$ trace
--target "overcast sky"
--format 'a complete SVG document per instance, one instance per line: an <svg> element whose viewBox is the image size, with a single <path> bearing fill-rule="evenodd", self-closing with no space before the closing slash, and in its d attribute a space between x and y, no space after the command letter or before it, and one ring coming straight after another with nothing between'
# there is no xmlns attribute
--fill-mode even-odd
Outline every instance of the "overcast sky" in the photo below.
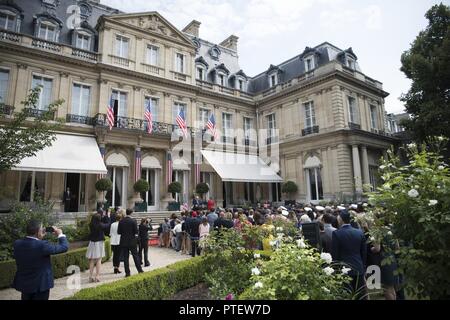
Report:
<svg viewBox="0 0 450 320"><path fill-rule="evenodd" d="M383 83L385 91L390 93L385 105L387 112L400 113L404 108L398 98L409 89L410 83L399 69L401 65L400 58L403 51L407 50L419 32L425 28L427 24L424 14L432 5L442 2L433 0L246 0L100 0L104 4L128 12L157 11L178 28L183 29L193 19L200 21L200 38L216 43L220 42L232 34L239 37L238 48L240 66L248 76L253 76L264 71L272 64L278 64L302 52L306 46L314 46L327 41L342 49L353 48L361 68L365 74ZM450 5L450 0L442 0L445 4Z"/></svg>

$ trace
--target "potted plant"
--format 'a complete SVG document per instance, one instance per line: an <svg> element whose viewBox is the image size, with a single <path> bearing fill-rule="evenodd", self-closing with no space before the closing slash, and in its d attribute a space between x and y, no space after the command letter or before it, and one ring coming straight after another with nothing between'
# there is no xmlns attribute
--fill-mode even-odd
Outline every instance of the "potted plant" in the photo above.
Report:
<svg viewBox="0 0 450 320"><path fill-rule="evenodd" d="M208 184L204 183L205 182L201 182L196 185L195 193L199 194L202 198L203 196L203 195L209 192L209 188Z"/></svg>
<svg viewBox="0 0 450 320"><path fill-rule="evenodd" d="M99 203L102 204L106 202L105 197L105 191L109 191L112 190L112 181L108 178L104 178L97 180L97 182L95 183L95 187L98 192L102 195L102 198L100 200L98 197L97 202L97 208L99 205Z"/></svg>
<svg viewBox="0 0 450 320"><path fill-rule="evenodd" d="M147 211L147 203L142 199L141 195L146 192L149 191L150 187L148 181L143 179L140 179L135 182L133 188L135 192L135 211L139 212L143 212Z"/></svg>
<svg viewBox="0 0 450 320"><path fill-rule="evenodd" d="M298 187L296 183L292 181L286 181L282 186L282 192L286 194L288 199L289 200L291 200L291 195L297 192L298 191ZM287 205L292 202L293 201L288 201L289 203L284 203Z"/></svg>
<svg viewBox="0 0 450 320"><path fill-rule="evenodd" d="M182 186L180 182L177 181L171 182L168 187L168 192L172 194L177 194L182 192ZM178 202L173 201L168 203L168 210L171 211L176 211L180 209L180 203Z"/></svg>

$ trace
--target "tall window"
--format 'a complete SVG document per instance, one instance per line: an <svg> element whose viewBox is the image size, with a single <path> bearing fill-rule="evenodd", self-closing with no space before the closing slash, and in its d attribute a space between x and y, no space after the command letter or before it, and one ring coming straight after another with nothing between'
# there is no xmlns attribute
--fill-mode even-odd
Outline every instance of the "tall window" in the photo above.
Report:
<svg viewBox="0 0 450 320"><path fill-rule="evenodd" d="M39 98L37 102L36 107L41 110L45 110L48 109L48 105L51 103L52 93L52 83L53 83L52 79L39 76L33 76L32 85L33 89L34 88L38 86L42 86L40 91Z"/></svg>
<svg viewBox="0 0 450 320"><path fill-rule="evenodd" d="M113 99L118 101L117 105L118 105L117 115L120 117L126 117L127 115L127 94L128 93L115 90L113 90L112 93Z"/></svg>
<svg viewBox="0 0 450 320"><path fill-rule="evenodd" d="M45 184L46 172L39 172L21 171L20 176L19 201L24 202L31 202L36 201L37 197L44 198L45 194L45 188L46 182Z"/></svg>
<svg viewBox="0 0 450 320"><path fill-rule="evenodd" d="M129 39L122 36L117 35L116 38L115 47L116 45L116 56L120 57L125 58L127 59L129 54L128 49L129 51Z"/></svg>
<svg viewBox="0 0 450 320"><path fill-rule="evenodd" d="M315 126L316 125L315 114L314 105L313 101L309 101L309 102L304 103L305 117L305 128L311 128Z"/></svg>
<svg viewBox="0 0 450 320"><path fill-rule="evenodd" d="M108 172L107 175L112 182L113 189L107 192L105 197L108 202L108 205L113 206L122 206L125 194L124 193L125 186L124 181L126 178L126 172L125 168L119 167L107 167Z"/></svg>
<svg viewBox="0 0 450 320"><path fill-rule="evenodd" d="M88 116L89 114L90 95L91 87L89 86L84 85L80 84L74 84L73 86L72 97L72 113L76 115L84 116Z"/></svg>
<svg viewBox="0 0 450 320"><path fill-rule="evenodd" d="M56 26L52 24L42 22L39 26L38 37L45 40L50 41L56 41Z"/></svg>
<svg viewBox="0 0 450 320"><path fill-rule="evenodd" d="M205 128L206 124L208 121L210 114L210 110L202 108L200 108L199 111L199 116L198 121L199 119L199 125L201 129Z"/></svg>
<svg viewBox="0 0 450 320"><path fill-rule="evenodd" d="M228 113L222 113L222 117L223 137L223 142L227 143L231 143L233 142L232 131L232 115Z"/></svg>
<svg viewBox="0 0 450 320"><path fill-rule="evenodd" d="M348 96L348 103L349 117L349 121L352 123L359 123L357 109L356 103L356 99L354 97Z"/></svg>
<svg viewBox="0 0 450 320"><path fill-rule="evenodd" d="M347 61L347 67L352 68L350 69L355 69L355 61L352 59L348 58Z"/></svg>
<svg viewBox="0 0 450 320"><path fill-rule="evenodd" d="M218 75L218 81L221 86L225 86L225 75L220 73Z"/></svg>
<svg viewBox="0 0 450 320"><path fill-rule="evenodd" d="M156 169L151 169L143 168L141 172L141 177L148 182L150 187L148 191L146 192L141 193L141 198L146 202L148 207L152 206L153 207L157 204L157 200L158 184Z"/></svg>
<svg viewBox="0 0 450 320"><path fill-rule="evenodd" d="M151 108L150 108L152 116L152 120L154 121L158 121L158 113L159 99L154 97L145 97L145 101L144 106L145 107L149 104L147 103L151 103Z"/></svg>
<svg viewBox="0 0 450 320"><path fill-rule="evenodd" d="M239 79L238 82L238 88L240 91L244 91L244 83L242 79Z"/></svg>
<svg viewBox="0 0 450 320"><path fill-rule="evenodd" d="M304 64L305 62L305 71L308 72L315 68L313 57L308 57L310 58L305 59Z"/></svg>
<svg viewBox="0 0 450 320"><path fill-rule="evenodd" d="M183 54L177 53L176 54L176 67L175 71L180 73L184 73L185 72L184 63L185 59Z"/></svg>
<svg viewBox="0 0 450 320"><path fill-rule="evenodd" d="M149 45L147 47L147 64L151 65L156 66L159 64L159 48L155 46Z"/></svg>
<svg viewBox="0 0 450 320"><path fill-rule="evenodd" d="M280 202L281 200L281 183L272 183L270 184L271 192L271 201L276 202Z"/></svg>
<svg viewBox="0 0 450 320"><path fill-rule="evenodd" d="M321 177L321 172L320 167L315 167L317 168L312 168L306 169L306 174L308 186L308 193L309 199L313 201L322 200L323 198L322 182Z"/></svg>
<svg viewBox="0 0 450 320"><path fill-rule="evenodd" d="M5 29L11 31L16 31L16 26L15 28L16 22L16 16L12 14L10 14L6 12L0 12L0 29Z"/></svg>
<svg viewBox="0 0 450 320"><path fill-rule="evenodd" d="M91 50L91 36L87 34L83 33L77 33L76 47L85 50Z"/></svg>
<svg viewBox="0 0 450 320"><path fill-rule="evenodd" d="M277 79L276 74L272 74L274 75L271 75L269 79L270 85L272 87L276 85L277 85Z"/></svg>
<svg viewBox="0 0 450 320"><path fill-rule="evenodd" d="M8 70L0 69L0 103L5 103L7 98L9 82L9 72Z"/></svg>
<svg viewBox="0 0 450 320"><path fill-rule="evenodd" d="M252 137L252 119L247 117L245 117L243 118L244 126L244 133L245 145L249 145Z"/></svg>
<svg viewBox="0 0 450 320"><path fill-rule="evenodd" d="M204 69L201 67L197 67L197 78L198 80L202 80L203 82L204 78Z"/></svg>
<svg viewBox="0 0 450 320"><path fill-rule="evenodd" d="M370 105L370 113L371 127L372 129L376 129L377 127L377 106L375 105Z"/></svg>
<svg viewBox="0 0 450 320"><path fill-rule="evenodd" d="M275 138L276 121L275 117L275 113L271 113L273 114L269 114L266 118L267 122L267 127L268 131L267 135L269 139L271 139Z"/></svg>

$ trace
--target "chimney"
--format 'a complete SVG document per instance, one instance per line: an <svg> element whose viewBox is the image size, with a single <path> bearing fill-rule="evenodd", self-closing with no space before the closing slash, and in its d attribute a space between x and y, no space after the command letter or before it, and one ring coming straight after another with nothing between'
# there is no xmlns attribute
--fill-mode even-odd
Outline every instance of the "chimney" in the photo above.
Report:
<svg viewBox="0 0 450 320"><path fill-rule="evenodd" d="M194 20L190 22L182 31L186 33L190 34L196 37L199 37L199 28L201 23L195 20Z"/></svg>
<svg viewBox="0 0 450 320"><path fill-rule="evenodd" d="M233 35L231 35L219 44L220 46L231 49L232 50L237 51L237 43L239 38L237 36Z"/></svg>

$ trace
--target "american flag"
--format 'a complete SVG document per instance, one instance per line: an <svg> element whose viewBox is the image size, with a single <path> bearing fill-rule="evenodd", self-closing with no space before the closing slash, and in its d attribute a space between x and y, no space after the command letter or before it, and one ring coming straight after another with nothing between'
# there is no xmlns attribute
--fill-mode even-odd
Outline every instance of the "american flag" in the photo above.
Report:
<svg viewBox="0 0 450 320"><path fill-rule="evenodd" d="M176 118L176 122L182 131L185 138L187 138L187 128L184 111L181 107L179 111L179 112Z"/></svg>
<svg viewBox="0 0 450 320"><path fill-rule="evenodd" d="M147 130L148 133L151 134L153 130L153 122L151 110L151 106L152 102L151 99L149 99L145 107L145 109L144 116L148 123Z"/></svg>
<svg viewBox="0 0 450 320"><path fill-rule="evenodd" d="M211 114L211 115L208 120L206 124L206 126L210 131L211 133L214 137L214 139L218 139L217 138L216 124L214 114Z"/></svg>
<svg viewBox="0 0 450 320"><path fill-rule="evenodd" d="M112 130L112 128L114 125L114 109L115 99L111 96L110 102L107 109L107 122L109 125L109 129Z"/></svg>
<svg viewBox="0 0 450 320"><path fill-rule="evenodd" d="M167 155L167 172L166 179L167 187L172 181L172 169L173 171L172 157L170 152L168 152Z"/></svg>
<svg viewBox="0 0 450 320"><path fill-rule="evenodd" d="M141 150L136 150L135 153L135 182L139 180L141 177Z"/></svg>

